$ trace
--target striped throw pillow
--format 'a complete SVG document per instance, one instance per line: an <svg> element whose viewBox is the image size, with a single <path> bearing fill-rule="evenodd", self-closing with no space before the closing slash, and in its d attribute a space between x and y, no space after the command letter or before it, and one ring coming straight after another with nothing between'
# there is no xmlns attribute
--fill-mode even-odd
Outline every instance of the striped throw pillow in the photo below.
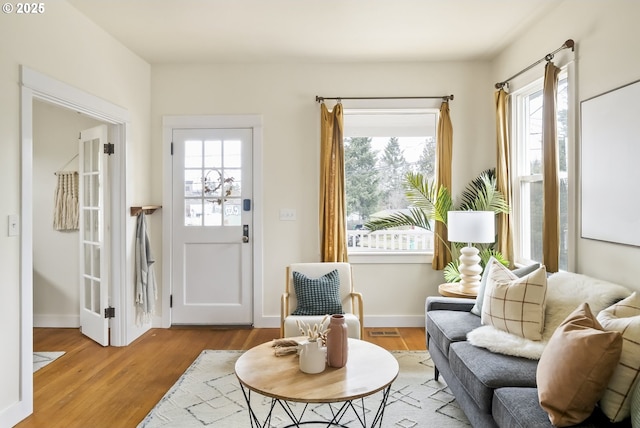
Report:
<svg viewBox="0 0 640 428"><path fill-rule="evenodd" d="M621 357L618 364L600 401L600 406L603 412L612 422L620 422L631 415L631 398L634 388L640 377L640 296L635 292L630 296L603 310L596 316L605 331L617 331L621 333L623 340Z"/></svg>

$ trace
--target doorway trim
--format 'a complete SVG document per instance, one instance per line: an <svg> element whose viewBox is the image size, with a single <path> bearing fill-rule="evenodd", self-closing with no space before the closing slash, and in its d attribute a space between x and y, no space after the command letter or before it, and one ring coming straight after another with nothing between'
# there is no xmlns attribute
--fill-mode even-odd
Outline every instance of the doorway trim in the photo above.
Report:
<svg viewBox="0 0 640 428"><path fill-rule="evenodd" d="M126 251L119 251L125 247L126 187L124 176L126 169L126 147L129 134L130 113L126 109L24 66L20 66L20 72L21 192L20 277L21 314L20 377L20 393L19 402L14 408L20 420L33 413L33 309L32 305L33 293L33 131L33 101L37 100L85 114L95 119L108 123L112 131L112 142L119 148L114 155L111 182L113 194L111 208L111 249L112 305L120 309L116 311L117 317L111 320L111 344L115 346L126 346L126 315L125 307L126 295L123 289L126 283Z"/></svg>
<svg viewBox="0 0 640 428"><path fill-rule="evenodd" d="M246 128L251 128L253 132L253 151L252 155L253 165L253 199L252 203L253 221L253 255L252 285L253 291L253 326L258 327L265 327L266 323L263 313L263 210L263 173L262 169L263 143L263 121L261 115L203 115L198 116L163 116L163 206L172 206L172 154L171 149L173 130L178 129ZM171 268L173 259L171 248L173 243L172 226L172 210L163 210L163 235L162 328L171 328L171 320L170 297L172 290L171 280L172 276Z"/></svg>

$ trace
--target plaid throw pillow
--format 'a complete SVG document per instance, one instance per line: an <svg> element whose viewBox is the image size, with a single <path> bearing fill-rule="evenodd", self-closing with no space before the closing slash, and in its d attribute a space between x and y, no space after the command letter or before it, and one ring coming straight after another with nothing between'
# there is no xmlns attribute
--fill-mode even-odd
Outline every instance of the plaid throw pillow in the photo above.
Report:
<svg viewBox="0 0 640 428"><path fill-rule="evenodd" d="M343 314L339 292L340 284L338 270L334 270L314 280L299 272L293 271L294 287L298 303L296 310L291 315L297 315L308 316L312 315Z"/></svg>
<svg viewBox="0 0 640 428"><path fill-rule="evenodd" d="M507 268L495 260L491 264L485 293L481 318L482 324L489 325L509 333L531 340L538 341L542 339L546 302L546 292L547 288L546 271L544 265L524 277L519 278Z"/></svg>

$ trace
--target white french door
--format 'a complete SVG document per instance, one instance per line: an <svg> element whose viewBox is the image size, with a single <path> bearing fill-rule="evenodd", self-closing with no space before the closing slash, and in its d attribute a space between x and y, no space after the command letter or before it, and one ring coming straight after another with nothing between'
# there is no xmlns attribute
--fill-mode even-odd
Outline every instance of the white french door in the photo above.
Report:
<svg viewBox="0 0 640 428"><path fill-rule="evenodd" d="M105 347L109 344L108 320L105 313L108 302L109 273L108 264L108 238L105 211L105 205L108 201L106 153L104 155L104 147L107 142L107 125L101 125L81 132L79 143L79 218L80 240L80 320L82 333Z"/></svg>
<svg viewBox="0 0 640 428"><path fill-rule="evenodd" d="M236 129L173 129L172 185L172 299L171 322L175 324L245 325L252 324L253 291L252 286L252 234L253 230L252 199L252 128Z"/></svg>

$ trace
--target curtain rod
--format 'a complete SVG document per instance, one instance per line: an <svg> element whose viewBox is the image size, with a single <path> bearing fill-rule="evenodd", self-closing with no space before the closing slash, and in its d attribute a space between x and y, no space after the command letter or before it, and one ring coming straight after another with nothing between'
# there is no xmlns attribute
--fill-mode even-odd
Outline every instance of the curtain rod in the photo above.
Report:
<svg viewBox="0 0 640 428"><path fill-rule="evenodd" d="M508 82L518 76L544 61L551 61L556 53L564 49L569 48L574 52L574 41L571 39L567 39L561 47L552 52L548 54L543 58L539 60L505 80L501 82L496 83L495 86L496 89L501 89L505 86L508 86Z"/></svg>
<svg viewBox="0 0 640 428"><path fill-rule="evenodd" d="M441 99L446 102L454 99L454 95L438 96L411 96L389 97L324 97L316 96L315 98L316 102L321 103L327 100L339 100L337 101L346 100L369 100L392 99Z"/></svg>

